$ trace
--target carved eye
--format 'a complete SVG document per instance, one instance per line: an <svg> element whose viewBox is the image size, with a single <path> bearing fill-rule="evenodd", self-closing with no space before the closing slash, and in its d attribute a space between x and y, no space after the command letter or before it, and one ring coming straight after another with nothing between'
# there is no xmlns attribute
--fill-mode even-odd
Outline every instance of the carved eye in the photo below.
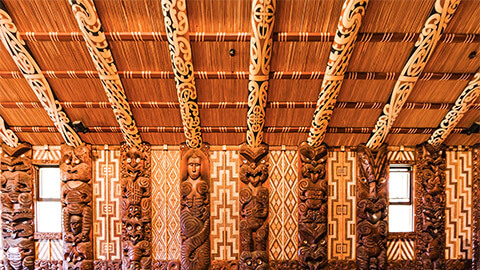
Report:
<svg viewBox="0 0 480 270"><path fill-rule="evenodd" d="M257 265L261 265L263 262L261 259L257 259Z"/></svg>
<svg viewBox="0 0 480 270"><path fill-rule="evenodd" d="M384 178L380 178L379 181L380 184L382 184L386 182L386 179Z"/></svg>
<svg viewBox="0 0 480 270"><path fill-rule="evenodd" d="M140 163L141 159L139 158L137 158L136 161L138 163Z"/></svg>
<svg viewBox="0 0 480 270"><path fill-rule="evenodd" d="M127 158L127 162L129 163L133 160L131 158Z"/></svg>
<svg viewBox="0 0 480 270"><path fill-rule="evenodd" d="M127 230L132 230L133 229L132 225L127 225Z"/></svg>
<svg viewBox="0 0 480 270"><path fill-rule="evenodd" d="M21 157L25 157L25 154L22 154Z"/></svg>
<svg viewBox="0 0 480 270"><path fill-rule="evenodd" d="M70 159L68 159L64 162L67 164L70 164Z"/></svg>
<svg viewBox="0 0 480 270"><path fill-rule="evenodd" d="M78 165L80 162L80 160L76 159L75 161L76 162L74 163Z"/></svg>
<svg viewBox="0 0 480 270"><path fill-rule="evenodd" d="M8 157L8 155L6 154L4 154L4 157Z"/></svg>
<svg viewBox="0 0 480 270"><path fill-rule="evenodd" d="M136 229L137 231L141 230L141 226L137 226Z"/></svg>
<svg viewBox="0 0 480 270"><path fill-rule="evenodd" d="M367 183L367 179L366 178L362 178L361 180L363 183Z"/></svg>
<svg viewBox="0 0 480 270"><path fill-rule="evenodd" d="M252 261L250 260L248 260L247 263L248 266L251 266L252 265Z"/></svg>

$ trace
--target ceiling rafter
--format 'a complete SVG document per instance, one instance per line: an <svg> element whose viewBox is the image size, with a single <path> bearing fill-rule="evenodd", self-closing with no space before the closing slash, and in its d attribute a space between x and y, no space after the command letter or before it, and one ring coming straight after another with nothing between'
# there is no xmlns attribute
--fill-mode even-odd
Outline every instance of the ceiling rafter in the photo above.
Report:
<svg viewBox="0 0 480 270"><path fill-rule="evenodd" d="M368 0L346 0L343 5L336 32L335 40L332 45L328 60L324 78L321 87L315 111L313 115L312 123L307 141L310 146L315 147L320 146L324 139L326 132L344 77L351 56L353 51L356 38L358 33L368 4Z"/></svg>
<svg viewBox="0 0 480 270"><path fill-rule="evenodd" d="M420 35L407 62L404 67L399 78L396 83L392 92L389 103L385 105L383 112L378 119L373 132L366 145L372 149L377 149L382 145L387 136L409 95L413 89L437 44L442 34L458 7L460 0L436 0L429 16L425 23Z"/></svg>
<svg viewBox="0 0 480 270"><path fill-rule="evenodd" d="M32 89L55 126L57 131L61 134L67 145L75 146L79 145L83 142L71 125L71 121L57 100L48 82L40 69L38 64L30 52L25 42L19 37L17 28L2 1L0 0L0 37L5 47Z"/></svg>
<svg viewBox="0 0 480 270"><path fill-rule="evenodd" d="M267 96L269 85L270 65L273 47L273 31L275 19L276 4L276 0L252 0L251 20L252 32L250 42L250 63L249 67L248 98L247 124L246 139L247 145L251 147L258 147L263 141L263 130L265 122L265 114L266 110Z"/></svg>
<svg viewBox="0 0 480 270"><path fill-rule="evenodd" d="M139 133L131 110L127 100L123 85L118 74L116 65L108 42L103 31L102 25L93 1L85 0L69 0L74 15L87 45L88 50L92 58L108 99L111 104L112 109L122 131L124 138L129 146L140 145L142 141Z"/></svg>
<svg viewBox="0 0 480 270"><path fill-rule="evenodd" d="M10 129L8 124L4 121L3 117L0 116L0 136L2 139L8 146L13 147L17 147L18 145L19 140L17 136L14 132L14 131Z"/></svg>
<svg viewBox="0 0 480 270"><path fill-rule="evenodd" d="M185 0L162 0L162 11L164 16L165 24L169 46L170 54L176 85L184 131L186 139L186 144L191 148L199 148L202 144L202 135L200 125L200 118L197 101L197 94L196 90L192 59L192 54L189 35L189 27Z"/></svg>

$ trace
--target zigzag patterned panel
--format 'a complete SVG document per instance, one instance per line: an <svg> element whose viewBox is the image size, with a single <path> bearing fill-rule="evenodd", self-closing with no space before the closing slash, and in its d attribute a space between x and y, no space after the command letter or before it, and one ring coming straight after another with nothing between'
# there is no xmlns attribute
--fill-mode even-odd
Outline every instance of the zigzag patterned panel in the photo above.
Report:
<svg viewBox="0 0 480 270"><path fill-rule="evenodd" d="M35 244L36 252L36 259L41 260L50 260L50 246L49 244L50 240L44 239L46 240L41 239L43 240L37 240Z"/></svg>
<svg viewBox="0 0 480 270"><path fill-rule="evenodd" d="M120 201L121 193L119 180L120 160L120 152L117 150L99 150L92 150L95 161L93 185L94 207L94 226L93 230L94 236L94 258L98 260L114 260L121 259L121 247L120 243L121 233L120 208Z"/></svg>
<svg viewBox="0 0 480 270"><path fill-rule="evenodd" d="M397 151L389 151L387 154L387 159L388 159L390 163L414 163L415 161L415 152L414 150L410 150L404 151L401 150Z"/></svg>
<svg viewBox="0 0 480 270"><path fill-rule="evenodd" d="M387 256L388 260L413 260L415 255L414 256L414 251L415 241L412 239L395 239L393 240L389 240L387 244Z"/></svg>
<svg viewBox="0 0 480 270"><path fill-rule="evenodd" d="M212 260L233 260L238 259L239 255L239 192L238 179L239 175L238 164L238 151L211 151L210 161L211 183L211 222L212 226L211 237Z"/></svg>
<svg viewBox="0 0 480 270"><path fill-rule="evenodd" d="M48 149L38 149L37 147L33 147L33 163L52 164L58 164L60 161L61 157L60 148L58 147L51 147Z"/></svg>
<svg viewBox="0 0 480 270"><path fill-rule="evenodd" d="M180 219L179 215L180 211L180 178L179 174L180 152L177 150L153 150L151 159L152 165L152 258L155 260L180 260Z"/></svg>
<svg viewBox="0 0 480 270"><path fill-rule="evenodd" d="M50 260L63 260L63 240L50 240Z"/></svg>
<svg viewBox="0 0 480 270"><path fill-rule="evenodd" d="M356 200L356 153L351 151L343 152L337 152L333 151L329 153L327 173L329 182L328 211L328 260L354 260L356 255Z"/></svg>
<svg viewBox="0 0 480 270"><path fill-rule="evenodd" d="M446 219L446 259L472 259L472 180L473 176L472 167L472 153L469 151L447 151L447 156L446 161L447 165L446 176L446 207L445 211Z"/></svg>
<svg viewBox="0 0 480 270"><path fill-rule="evenodd" d="M269 158L269 162L270 166L269 171L270 188L269 217L269 254L270 260L291 260L297 258L298 244L298 184L298 168L297 151L286 151L270 151Z"/></svg>

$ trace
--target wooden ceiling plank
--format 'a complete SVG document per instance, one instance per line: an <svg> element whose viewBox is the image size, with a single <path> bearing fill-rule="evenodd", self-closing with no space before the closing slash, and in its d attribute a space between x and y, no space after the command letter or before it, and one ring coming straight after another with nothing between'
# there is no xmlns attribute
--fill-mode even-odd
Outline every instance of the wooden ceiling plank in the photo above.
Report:
<svg viewBox="0 0 480 270"><path fill-rule="evenodd" d="M189 35L189 26L185 0L162 0L162 7L169 46L170 53L180 107L186 143L191 148L198 148L202 146L202 135L200 125L200 118L197 101L197 95L192 59L192 53Z"/></svg>
<svg viewBox="0 0 480 270"><path fill-rule="evenodd" d="M0 136L2 139L8 146L13 147L17 147L19 140L17 136L14 132L14 131L10 129L8 124L6 123L5 122L2 116L0 116Z"/></svg>
<svg viewBox="0 0 480 270"><path fill-rule="evenodd" d="M377 149L383 144L403 106L419 78L430 57L445 29L458 7L460 0L436 0L429 17L426 21L414 48L397 81L392 92L389 103L385 105L383 112L378 119L373 132L366 145L372 149Z"/></svg>
<svg viewBox="0 0 480 270"><path fill-rule="evenodd" d="M309 136L307 140L308 144L313 147L317 147L321 145L325 137L326 131L341 87L348 64L354 48L356 38L360 28L368 4L368 0L346 0L344 3L336 32L335 40L333 42L320 92L310 128Z"/></svg>
<svg viewBox="0 0 480 270"><path fill-rule="evenodd" d="M0 37L5 47L13 59L26 80L36 95L52 121L54 122L56 129L61 134L67 145L74 146L80 145L82 141L71 125L71 121L57 100L48 82L40 69L38 64L30 52L25 42L19 36L17 28L9 14L3 2L0 0Z"/></svg>

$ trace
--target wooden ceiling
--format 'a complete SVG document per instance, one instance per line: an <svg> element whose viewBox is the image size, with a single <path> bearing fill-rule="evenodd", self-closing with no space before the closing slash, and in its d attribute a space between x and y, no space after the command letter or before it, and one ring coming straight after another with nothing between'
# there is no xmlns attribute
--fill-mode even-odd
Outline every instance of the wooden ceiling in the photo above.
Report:
<svg viewBox="0 0 480 270"><path fill-rule="evenodd" d="M431 0L370 0L327 132L325 143L331 146L352 146L367 142L384 105L389 101L393 87L407 60L435 1ZM94 0L95 4L114 58L122 84L142 139L155 145L176 144L185 141L162 12L161 1L151 0ZM297 145L307 138L343 2L339 0L277 0L268 102L266 112L264 141L271 145ZM199 108L204 141L214 145L237 145L245 141L247 122L248 71L250 52L250 20L251 0L187 0L187 10ZM5 6L67 115L72 121L81 120L91 130L88 134L79 133L83 141L94 144L119 144L124 140L94 64L84 41L68 0L2 0ZM467 0L461 3L439 42L386 140L389 145L415 145L427 140L440 123L480 66L480 1ZM0 114L21 140L37 145L63 143L62 138L4 46L0 46ZM465 135L459 133L480 119L480 105L476 104L467 112L454 131L444 142L448 145L470 145L480 142L480 134ZM229 53L233 48L235 55Z"/></svg>

